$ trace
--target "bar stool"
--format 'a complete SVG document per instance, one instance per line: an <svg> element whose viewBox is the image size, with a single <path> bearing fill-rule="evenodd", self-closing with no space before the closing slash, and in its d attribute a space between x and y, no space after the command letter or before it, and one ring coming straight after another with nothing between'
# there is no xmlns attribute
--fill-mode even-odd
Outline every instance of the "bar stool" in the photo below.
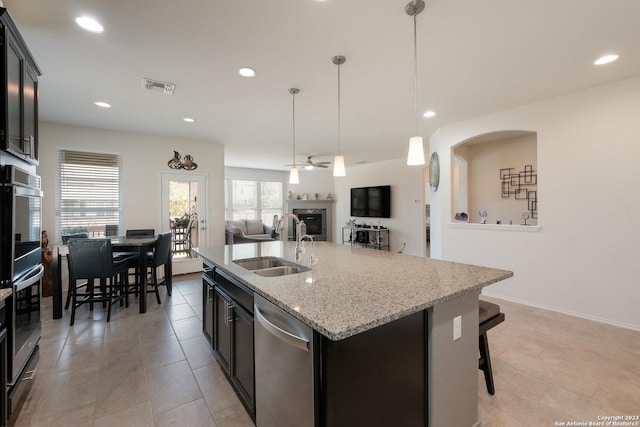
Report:
<svg viewBox="0 0 640 427"><path fill-rule="evenodd" d="M481 300L479 302L479 351L480 355L479 360L479 369L483 371L487 389L490 395L495 395L495 388L493 379L488 340L487 335L487 331L504 321L505 317L504 313L500 312L500 307L496 304Z"/></svg>

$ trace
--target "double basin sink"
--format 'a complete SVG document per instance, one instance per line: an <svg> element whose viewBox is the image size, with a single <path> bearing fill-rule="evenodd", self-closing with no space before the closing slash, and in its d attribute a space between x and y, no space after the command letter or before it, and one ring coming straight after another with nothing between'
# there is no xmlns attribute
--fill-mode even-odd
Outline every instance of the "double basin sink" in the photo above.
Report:
<svg viewBox="0 0 640 427"><path fill-rule="evenodd" d="M243 259L232 261L237 265L246 269L258 275L265 277L275 277L306 272L312 270L309 268L278 257L259 257L257 258Z"/></svg>

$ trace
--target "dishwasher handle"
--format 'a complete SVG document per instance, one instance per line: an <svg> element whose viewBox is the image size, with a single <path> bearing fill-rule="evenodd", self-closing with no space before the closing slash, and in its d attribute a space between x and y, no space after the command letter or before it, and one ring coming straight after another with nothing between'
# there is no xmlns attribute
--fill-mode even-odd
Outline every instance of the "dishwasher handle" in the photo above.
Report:
<svg viewBox="0 0 640 427"><path fill-rule="evenodd" d="M309 340L303 337L298 336L280 328L269 321L263 314L258 306L254 304L254 313L257 320L267 331L281 340L295 347L308 352L309 350Z"/></svg>

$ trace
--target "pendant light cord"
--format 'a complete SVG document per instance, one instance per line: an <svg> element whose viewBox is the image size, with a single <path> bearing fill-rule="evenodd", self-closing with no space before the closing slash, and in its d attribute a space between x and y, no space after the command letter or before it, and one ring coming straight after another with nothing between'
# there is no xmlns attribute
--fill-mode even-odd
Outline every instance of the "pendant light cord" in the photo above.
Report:
<svg viewBox="0 0 640 427"><path fill-rule="evenodd" d="M296 167L295 154L295 93L292 93L292 100L293 98L292 104L292 108L293 112L292 117L292 125L293 123L292 130L293 152L293 156L292 167Z"/></svg>
<svg viewBox="0 0 640 427"><path fill-rule="evenodd" d="M417 53L417 13L414 13L413 17L414 23L414 115L415 135L418 135L418 129L417 106L417 96L418 76Z"/></svg>
<svg viewBox="0 0 640 427"><path fill-rule="evenodd" d="M338 98L337 96L338 102L338 155L341 155L341 91L340 80L341 82L340 75L340 64L337 65L338 71Z"/></svg>

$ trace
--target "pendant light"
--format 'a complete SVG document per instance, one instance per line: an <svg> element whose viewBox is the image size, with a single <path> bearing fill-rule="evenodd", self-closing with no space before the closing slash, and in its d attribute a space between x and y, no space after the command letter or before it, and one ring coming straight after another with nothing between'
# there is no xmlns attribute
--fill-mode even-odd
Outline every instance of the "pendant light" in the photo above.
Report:
<svg viewBox="0 0 640 427"><path fill-rule="evenodd" d="M423 0L414 0L405 7L406 14L413 16L414 32L414 109L415 131L415 136L411 137L409 141L409 151L407 161L407 165L424 165L425 161L423 145L423 138L418 135L417 97L417 84L418 80L417 63L417 15L423 11L425 7L425 4Z"/></svg>
<svg viewBox="0 0 640 427"><path fill-rule="evenodd" d="M290 170L289 183L292 184L299 184L299 180L298 169L296 166L295 147L295 94L299 93L299 89L295 88L290 88L289 92L292 96L292 130L293 152L293 157L292 166Z"/></svg>
<svg viewBox="0 0 640 427"><path fill-rule="evenodd" d="M340 65L344 64L347 59L343 56L334 56L331 61L337 66L338 72L338 98L337 96L338 104L338 153L334 159L334 164L333 177L339 177L346 176L344 161L344 157L341 153L341 99L340 95L341 91L340 80Z"/></svg>

